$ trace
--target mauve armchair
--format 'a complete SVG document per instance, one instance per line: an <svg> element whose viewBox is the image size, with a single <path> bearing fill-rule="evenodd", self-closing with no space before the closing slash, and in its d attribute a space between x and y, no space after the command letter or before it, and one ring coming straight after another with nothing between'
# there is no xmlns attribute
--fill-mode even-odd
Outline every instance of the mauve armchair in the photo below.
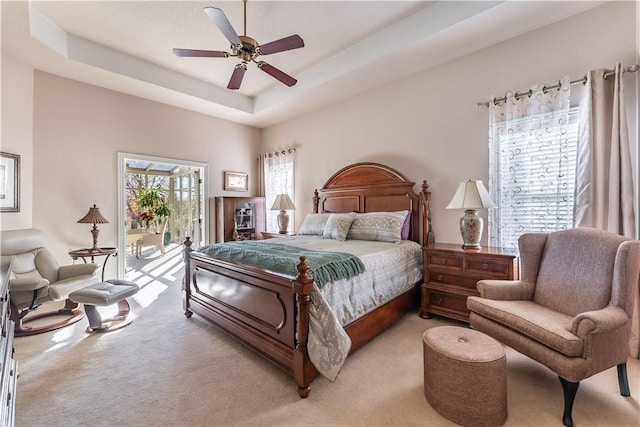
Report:
<svg viewBox="0 0 640 427"><path fill-rule="evenodd" d="M468 297L467 304L470 311L470 325L546 366L558 375L563 389L564 401L563 424L572 427L572 406L580 381L617 365L620 394L630 396L626 365L629 354L629 344L634 298L640 274L640 241L627 239L619 235L589 228L577 228L553 233L530 233L522 235L519 240L521 270L521 280L513 281L481 280L476 284L481 297Z"/></svg>

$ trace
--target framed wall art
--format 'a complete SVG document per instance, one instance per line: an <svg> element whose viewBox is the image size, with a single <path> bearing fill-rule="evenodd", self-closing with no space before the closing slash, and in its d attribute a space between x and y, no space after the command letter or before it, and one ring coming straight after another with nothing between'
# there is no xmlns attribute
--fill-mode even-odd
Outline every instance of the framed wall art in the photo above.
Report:
<svg viewBox="0 0 640 427"><path fill-rule="evenodd" d="M225 171L224 174L224 190L233 191L248 191L248 174L244 173L231 172Z"/></svg>
<svg viewBox="0 0 640 427"><path fill-rule="evenodd" d="M20 175L19 171L20 167L20 156L18 155L4 152L0 152L0 212L19 212L19 207Z"/></svg>

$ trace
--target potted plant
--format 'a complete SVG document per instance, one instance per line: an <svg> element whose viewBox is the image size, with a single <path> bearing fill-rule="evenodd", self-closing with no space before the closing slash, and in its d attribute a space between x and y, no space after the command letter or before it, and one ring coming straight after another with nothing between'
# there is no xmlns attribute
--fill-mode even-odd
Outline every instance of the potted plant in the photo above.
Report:
<svg viewBox="0 0 640 427"><path fill-rule="evenodd" d="M173 208L169 204L165 202L165 198L160 186L153 187L141 187L137 200L138 207L143 211L140 215L140 219L146 222L148 228L150 221L158 221L158 225L163 219L172 215L173 213Z"/></svg>

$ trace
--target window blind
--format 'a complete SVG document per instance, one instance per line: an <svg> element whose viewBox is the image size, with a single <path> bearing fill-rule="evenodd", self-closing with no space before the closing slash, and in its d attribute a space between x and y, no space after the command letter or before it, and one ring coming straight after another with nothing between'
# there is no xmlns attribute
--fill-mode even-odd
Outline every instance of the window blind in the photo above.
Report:
<svg viewBox="0 0 640 427"><path fill-rule="evenodd" d="M578 130L579 107L571 107L569 111L567 124L563 113L548 113L544 118L533 116L511 121L510 126L515 132L507 136L508 140L498 161L499 189L496 193L498 209L499 227L507 226L514 232L501 234L500 246L512 248L517 248L517 241L520 235L526 232L550 232L573 227L574 196ZM543 132L539 131L542 119L545 123Z"/></svg>

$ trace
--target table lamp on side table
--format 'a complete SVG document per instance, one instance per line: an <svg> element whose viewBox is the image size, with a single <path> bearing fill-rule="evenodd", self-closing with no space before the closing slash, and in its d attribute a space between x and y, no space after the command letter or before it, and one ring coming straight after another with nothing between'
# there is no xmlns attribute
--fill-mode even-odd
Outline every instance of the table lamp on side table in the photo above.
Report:
<svg viewBox="0 0 640 427"><path fill-rule="evenodd" d="M92 227L91 233L93 237L93 246L91 249L93 252L99 250L97 243L99 231L96 225L98 223L109 223L109 221L101 215L98 207L94 204L92 208L90 208L88 213L83 217L76 222L81 223L86 223L93 224L93 229Z"/></svg>
<svg viewBox="0 0 640 427"><path fill-rule="evenodd" d="M290 197L285 193L281 193L283 194L278 194L271 209L272 210L281 210L277 217L279 228L279 234L286 234L288 229L289 221L289 217L285 210L294 210L296 209Z"/></svg>
<svg viewBox="0 0 640 427"><path fill-rule="evenodd" d="M478 210L484 208L494 208L496 206L481 180L470 180L466 182L460 183L457 190L446 209L465 209L465 213L460 220L460 229L464 244L462 249L481 249L480 241L483 229L483 219L478 214Z"/></svg>

